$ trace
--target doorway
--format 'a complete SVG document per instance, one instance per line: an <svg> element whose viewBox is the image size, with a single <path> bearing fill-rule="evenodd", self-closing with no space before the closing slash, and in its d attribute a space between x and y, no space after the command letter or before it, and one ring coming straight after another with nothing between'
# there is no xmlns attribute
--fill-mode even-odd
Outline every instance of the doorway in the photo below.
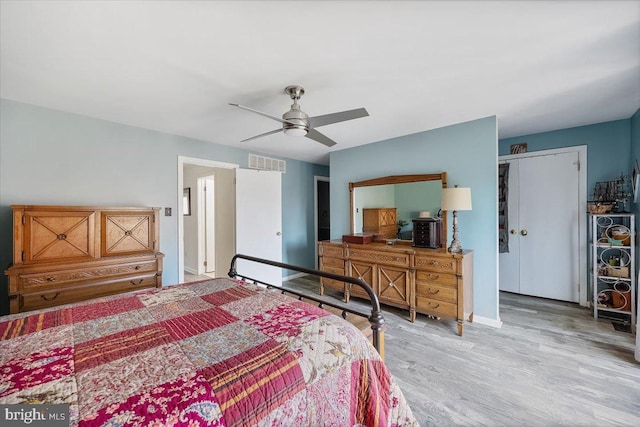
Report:
<svg viewBox="0 0 640 427"><path fill-rule="evenodd" d="M204 266L204 250L199 251L197 247L204 246L204 236L202 246L195 242L205 234L197 231L197 212L204 203L199 202L198 179L213 176L214 242L214 261L215 277L227 277L231 261L236 252L282 262L281 201L281 173L273 171L261 171L250 169L240 169L238 165L203 159L178 156L178 267L179 283L184 282L184 272L198 274L198 265ZM238 273L250 273L257 279L277 285L281 282L282 272L278 269L275 275L272 267L255 264L240 270L240 265L245 261L239 260L238 265ZM190 194L191 203L187 205L183 204L183 194ZM262 220L263 216L270 221Z"/></svg>
<svg viewBox="0 0 640 427"><path fill-rule="evenodd" d="M500 290L516 293L579 303L587 306L586 255L586 167L586 145L556 150L548 150L517 155L499 157L501 167L508 165L508 177L504 178L505 185L501 186L501 194L506 194L506 210L500 220L501 236L499 260Z"/></svg>
<svg viewBox="0 0 640 427"><path fill-rule="evenodd" d="M197 189L197 179L214 175L214 197L221 199L217 204L214 199L215 221L214 229L220 230L214 234L216 243L221 250L214 250L215 257L214 266L219 266L215 274L219 277L225 277L231 258L235 252L235 190L233 182L235 175L235 170L239 165L211 160L178 156L178 201L177 205L178 227L178 271L179 283L183 283L185 271L192 274L203 274L204 252L198 249L202 246L197 241L202 240L203 232L198 231L199 206L204 204L198 202L200 193ZM192 188L191 193L191 212L185 213L182 201L185 188Z"/></svg>
<svg viewBox="0 0 640 427"><path fill-rule="evenodd" d="M331 238L330 205L330 178L322 176L314 176L314 218L315 240L315 268L318 269L318 241L328 240Z"/></svg>

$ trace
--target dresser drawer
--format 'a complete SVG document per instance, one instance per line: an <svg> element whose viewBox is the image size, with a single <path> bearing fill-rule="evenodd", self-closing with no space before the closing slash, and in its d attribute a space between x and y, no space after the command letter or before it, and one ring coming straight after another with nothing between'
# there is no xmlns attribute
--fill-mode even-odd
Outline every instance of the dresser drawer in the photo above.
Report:
<svg viewBox="0 0 640 427"><path fill-rule="evenodd" d="M344 259L340 258L336 258L324 256L321 258L322 266L322 270L326 267L331 267L340 268L344 270ZM339 274L343 274L345 273L341 273Z"/></svg>
<svg viewBox="0 0 640 427"><path fill-rule="evenodd" d="M146 288L155 287L157 283L157 275L147 275L137 276L130 278L110 281L106 281L74 287L48 290L32 293L25 293L21 295L22 305L20 311L25 311L48 307L50 307L103 296Z"/></svg>
<svg viewBox="0 0 640 427"><path fill-rule="evenodd" d="M416 296L416 308L418 312L426 313L437 316L454 317L454 319L457 315L457 305L452 303L445 302L435 299Z"/></svg>
<svg viewBox="0 0 640 427"><path fill-rule="evenodd" d="M451 287L420 283L416 282L416 296L421 297L433 299L440 301L447 302L454 304L457 304L457 289Z"/></svg>
<svg viewBox="0 0 640 427"><path fill-rule="evenodd" d="M456 265L456 261L453 257L448 258L434 257L419 255L415 255L415 265L416 269L425 270L435 272L440 272L456 274L457 270Z"/></svg>
<svg viewBox="0 0 640 427"><path fill-rule="evenodd" d="M322 277L320 279L323 286L338 290L344 293L344 282L339 281ZM343 267L339 267L323 266L322 271L335 274L344 275L345 271Z"/></svg>
<svg viewBox="0 0 640 427"><path fill-rule="evenodd" d="M89 267L74 269L54 271L50 271L43 273L20 274L21 290L30 291L40 289L64 287L77 284L82 281L92 281L126 275L157 271L158 267L157 261L155 260L149 260L124 264L96 267Z"/></svg>
<svg viewBox="0 0 640 427"><path fill-rule="evenodd" d="M330 257L341 258L344 256L344 248L340 246L325 245L321 245L321 255Z"/></svg>
<svg viewBox="0 0 640 427"><path fill-rule="evenodd" d="M430 285L433 284L442 286L457 287L457 279L454 274L424 271L416 270L416 283L421 283Z"/></svg>
<svg viewBox="0 0 640 427"><path fill-rule="evenodd" d="M381 264L402 267L408 267L410 258L408 254L402 253L396 253L377 251L370 251L358 249L353 249L349 248L349 258L351 259L364 261Z"/></svg>

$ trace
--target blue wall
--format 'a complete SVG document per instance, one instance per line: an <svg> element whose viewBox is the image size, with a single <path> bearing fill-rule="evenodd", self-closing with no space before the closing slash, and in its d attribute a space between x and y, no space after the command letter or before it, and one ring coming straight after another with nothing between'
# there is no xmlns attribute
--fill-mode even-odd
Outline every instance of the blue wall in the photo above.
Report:
<svg viewBox="0 0 640 427"><path fill-rule="evenodd" d="M473 210L459 212L460 239L463 247L474 250L474 314L494 320L498 319L497 216L497 161L498 149L496 116L477 120L334 152L330 153L332 238L339 238L350 231L349 222L349 200L348 183L388 175L436 173L447 171L448 185L471 186Z"/></svg>
<svg viewBox="0 0 640 427"><path fill-rule="evenodd" d="M631 163L627 153L630 153L630 119L614 121L535 134L499 140L499 155L508 155L511 144L522 143L528 143L528 152L574 146L587 145L587 195L589 199L596 182L613 180L620 177L620 173L629 174L631 167Z"/></svg>
<svg viewBox="0 0 640 427"><path fill-rule="evenodd" d="M0 266L5 267L11 262L12 243L11 204L150 206L171 207L177 213L177 159L179 155L238 164L247 168L248 151L229 146L214 144L10 101L0 99ZM329 176L328 167L287 159L287 171L282 178L283 232L283 262L314 268L314 263L314 175ZM178 219L175 214L170 217L160 216L161 251L165 254L163 284L173 284L178 282ZM4 274L0 279L0 313L7 313L7 283Z"/></svg>

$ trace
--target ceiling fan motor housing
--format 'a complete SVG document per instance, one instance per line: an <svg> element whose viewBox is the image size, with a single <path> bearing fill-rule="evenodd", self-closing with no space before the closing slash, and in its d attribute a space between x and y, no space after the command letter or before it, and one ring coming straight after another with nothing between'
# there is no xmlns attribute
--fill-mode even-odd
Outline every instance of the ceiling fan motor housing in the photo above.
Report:
<svg viewBox="0 0 640 427"><path fill-rule="evenodd" d="M283 126L285 133L304 135L307 133L309 128L308 115L301 110L299 105L294 102L289 111L283 114L282 118L291 123L284 123Z"/></svg>

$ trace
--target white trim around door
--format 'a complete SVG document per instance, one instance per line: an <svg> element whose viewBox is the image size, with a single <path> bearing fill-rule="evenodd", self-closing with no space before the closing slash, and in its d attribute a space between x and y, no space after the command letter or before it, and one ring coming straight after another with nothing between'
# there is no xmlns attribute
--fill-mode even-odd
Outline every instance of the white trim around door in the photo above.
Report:
<svg viewBox="0 0 640 427"><path fill-rule="evenodd" d="M579 208L584 214L579 216L578 232L579 238L579 304L582 306L588 306L587 259L587 169L587 145L579 145L581 146L563 147L563 148L529 152L520 154L499 156L499 162L516 159L565 153L578 152L579 171L578 184L579 191L578 198Z"/></svg>

